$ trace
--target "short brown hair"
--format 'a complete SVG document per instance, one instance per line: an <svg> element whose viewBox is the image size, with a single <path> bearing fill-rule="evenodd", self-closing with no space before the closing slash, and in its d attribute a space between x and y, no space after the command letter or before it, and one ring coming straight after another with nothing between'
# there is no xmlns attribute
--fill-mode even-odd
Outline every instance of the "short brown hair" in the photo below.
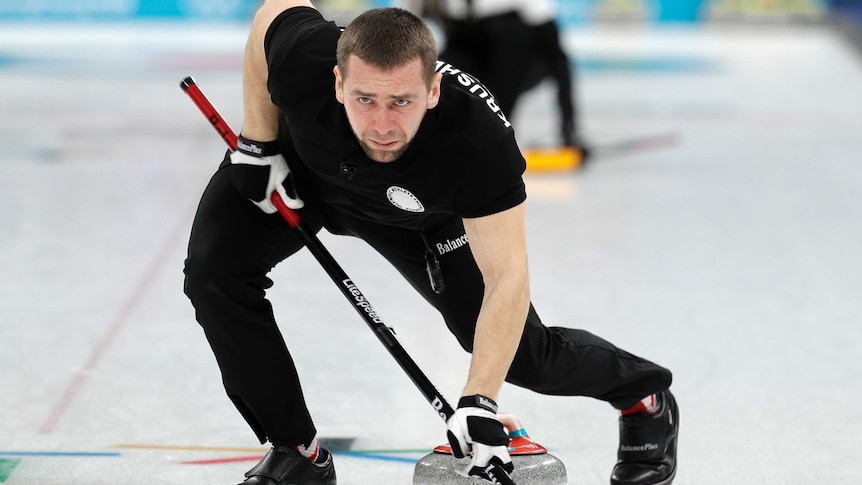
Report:
<svg viewBox="0 0 862 485"><path fill-rule="evenodd" d="M424 81L430 86L436 69L437 55L437 46L432 32L421 18L405 10L398 8L379 8L369 10L361 14L352 21L343 32L337 44L337 63L344 77L347 77L347 61L351 55L355 55L364 61L376 67L386 70L402 66L418 58L422 61Z"/></svg>

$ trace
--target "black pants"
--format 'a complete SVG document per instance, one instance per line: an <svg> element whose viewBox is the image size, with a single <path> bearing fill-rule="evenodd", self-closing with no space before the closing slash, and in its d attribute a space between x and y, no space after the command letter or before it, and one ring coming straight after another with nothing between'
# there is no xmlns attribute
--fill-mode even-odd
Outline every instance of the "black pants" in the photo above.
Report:
<svg viewBox="0 0 862 485"><path fill-rule="evenodd" d="M193 225L185 268L185 291L195 307L196 316L217 359L229 397L261 440L292 445L309 442L316 432L305 403L296 369L264 291L273 285L267 274L276 264L301 249L302 243L278 214L267 215L236 192L230 179L232 167L226 166L214 175L203 195ZM584 330L544 326L531 306L520 346L506 381L544 394L588 396L609 402L618 409L627 408L645 396L668 388L672 379L670 371L624 351ZM430 246L438 250L438 241L444 250L439 256L447 288L441 295L431 291L424 258L426 245L417 231L366 222L327 218L326 227L362 238L385 257L430 304L440 311L448 327L463 348L470 352L476 320L483 297L483 281L468 246L456 243L465 233L459 217L423 231ZM324 225L324 218L306 196L307 208L300 211L309 229L317 231ZM292 322L283 322L283 329L289 333ZM302 284L300 274L295 283Z"/></svg>

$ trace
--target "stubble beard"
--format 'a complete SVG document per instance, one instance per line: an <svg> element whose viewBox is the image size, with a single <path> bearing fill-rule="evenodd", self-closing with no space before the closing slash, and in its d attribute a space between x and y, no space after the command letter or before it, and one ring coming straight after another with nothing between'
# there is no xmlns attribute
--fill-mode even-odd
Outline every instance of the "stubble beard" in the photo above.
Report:
<svg viewBox="0 0 862 485"><path fill-rule="evenodd" d="M407 149L410 143L409 141L405 142L402 147L396 150L378 150L371 147L368 143L361 139L359 141L361 147L368 158L376 162L383 163L389 163L397 160Z"/></svg>

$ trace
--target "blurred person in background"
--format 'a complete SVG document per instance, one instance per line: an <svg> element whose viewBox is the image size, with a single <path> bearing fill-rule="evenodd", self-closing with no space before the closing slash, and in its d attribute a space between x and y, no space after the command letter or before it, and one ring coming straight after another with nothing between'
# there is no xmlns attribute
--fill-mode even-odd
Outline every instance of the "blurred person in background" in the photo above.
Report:
<svg viewBox="0 0 862 485"><path fill-rule="evenodd" d="M559 29L556 22L557 10L555 0L401 0L399 5L424 17L440 22L446 43L439 57L479 78L493 93L504 113L511 118L521 95L535 87L546 78L551 78L557 86L556 97L559 116L559 141L562 146L581 150L584 160L589 152L580 135L574 98L574 77L569 56L561 44Z"/></svg>

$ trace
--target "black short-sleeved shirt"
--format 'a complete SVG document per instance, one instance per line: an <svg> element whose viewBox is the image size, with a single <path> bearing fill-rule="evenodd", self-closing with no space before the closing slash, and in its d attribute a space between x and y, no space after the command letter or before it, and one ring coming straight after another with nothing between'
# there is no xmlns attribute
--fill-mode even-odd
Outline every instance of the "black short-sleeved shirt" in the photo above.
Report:
<svg viewBox="0 0 862 485"><path fill-rule="evenodd" d="M522 177L526 164L516 144L513 131L488 91L474 78L443 62L438 62L437 71L443 73L440 101L436 107L427 112L414 139L401 157L389 163L380 163L367 158L351 130L344 108L335 97L333 68L336 63L335 52L340 30L334 23L325 21L317 10L306 7L294 7L280 14L268 29L264 43L269 70L268 87L272 100L282 113L282 143L293 147L302 165L297 172L310 178L299 185L314 190L314 198L327 205L332 212L387 224L419 229L431 225L453 215L470 218L488 215L516 206L527 198ZM288 157L288 164L296 163Z"/></svg>

